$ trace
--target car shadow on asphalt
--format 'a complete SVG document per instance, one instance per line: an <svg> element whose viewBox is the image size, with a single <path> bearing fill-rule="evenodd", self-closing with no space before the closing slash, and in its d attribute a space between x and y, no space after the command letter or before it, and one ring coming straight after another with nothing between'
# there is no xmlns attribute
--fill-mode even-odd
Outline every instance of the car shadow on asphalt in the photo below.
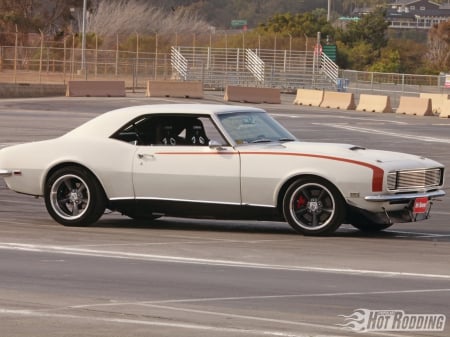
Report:
<svg viewBox="0 0 450 337"><path fill-rule="evenodd" d="M225 232L248 233L276 234L295 235L296 233L288 224L281 222L249 221L210 220L200 219L165 217L153 220L136 220L125 217L122 218L108 219L104 217L95 224L90 226L112 228L136 228L173 231L182 231L193 232L197 231L204 232Z"/></svg>
<svg viewBox="0 0 450 337"><path fill-rule="evenodd" d="M245 233L285 235L297 235L302 237L302 235L293 230L287 223L281 222L259 221L240 221L179 218L165 217L153 220L134 220L127 217L111 218L104 217L91 227L102 228L126 228L155 230L174 231L197 232L216 232ZM354 228L350 225L344 224L334 233L322 237L345 238L352 238L400 240L409 240L450 241L450 234L427 233L411 231L398 231L391 228L387 230L375 232L363 232Z"/></svg>

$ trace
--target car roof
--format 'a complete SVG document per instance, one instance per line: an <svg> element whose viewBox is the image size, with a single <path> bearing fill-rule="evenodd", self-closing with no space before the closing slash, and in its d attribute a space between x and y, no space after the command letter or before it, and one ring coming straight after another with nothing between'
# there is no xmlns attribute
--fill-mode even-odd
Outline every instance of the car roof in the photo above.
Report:
<svg viewBox="0 0 450 337"><path fill-rule="evenodd" d="M92 119L71 131L66 134L66 136L88 136L105 138L110 136L116 131L130 121L144 115L151 114L179 114L183 115L202 114L208 115L235 112L249 111L260 112L266 112L262 109L244 106L219 104L155 104L153 105L148 105L132 106L113 110L102 114Z"/></svg>

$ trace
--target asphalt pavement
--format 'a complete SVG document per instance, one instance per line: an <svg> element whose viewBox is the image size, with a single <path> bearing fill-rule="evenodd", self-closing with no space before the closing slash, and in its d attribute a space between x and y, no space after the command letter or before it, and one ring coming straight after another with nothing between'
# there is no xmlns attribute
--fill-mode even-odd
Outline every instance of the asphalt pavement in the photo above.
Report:
<svg viewBox="0 0 450 337"><path fill-rule="evenodd" d="M151 222L135 221L116 213L105 214L96 225L85 228L64 227L54 222L46 212L43 200L10 192L0 180L0 336L12 337L93 336L141 337L154 336L413 336L450 336L450 197L446 196L434 204L431 218L421 222L395 225L380 234L364 234L345 224L331 237L305 237L295 233L285 222L227 221L163 218ZM282 105L259 104L302 140L347 143L380 149L407 152L432 158L450 167L450 119L325 109L292 105L293 96L283 94ZM130 94L125 98L70 98L6 99L0 101L0 146L55 137L108 110L124 106L173 102L223 102L223 92L207 93L203 100L145 98L142 94ZM442 331L414 331L412 320L428 319L428 326ZM396 316L399 329L384 329L387 318ZM376 332L357 332L366 318Z"/></svg>

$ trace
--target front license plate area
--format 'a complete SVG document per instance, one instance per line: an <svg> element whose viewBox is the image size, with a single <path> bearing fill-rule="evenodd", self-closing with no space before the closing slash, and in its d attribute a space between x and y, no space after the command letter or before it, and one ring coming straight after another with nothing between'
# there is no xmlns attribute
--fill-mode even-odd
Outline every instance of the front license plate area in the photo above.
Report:
<svg viewBox="0 0 450 337"><path fill-rule="evenodd" d="M429 217L430 209L431 205L430 200L426 197L419 197L414 200L412 204L412 212L414 221L418 221L426 219Z"/></svg>

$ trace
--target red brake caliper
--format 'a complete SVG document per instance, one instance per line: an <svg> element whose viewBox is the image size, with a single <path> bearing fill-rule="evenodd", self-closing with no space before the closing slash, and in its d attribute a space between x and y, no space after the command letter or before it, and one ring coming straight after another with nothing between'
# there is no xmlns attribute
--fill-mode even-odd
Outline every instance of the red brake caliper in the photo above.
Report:
<svg viewBox="0 0 450 337"><path fill-rule="evenodd" d="M298 209L305 205L307 201L306 200L303 196L301 196L297 199L296 208Z"/></svg>

